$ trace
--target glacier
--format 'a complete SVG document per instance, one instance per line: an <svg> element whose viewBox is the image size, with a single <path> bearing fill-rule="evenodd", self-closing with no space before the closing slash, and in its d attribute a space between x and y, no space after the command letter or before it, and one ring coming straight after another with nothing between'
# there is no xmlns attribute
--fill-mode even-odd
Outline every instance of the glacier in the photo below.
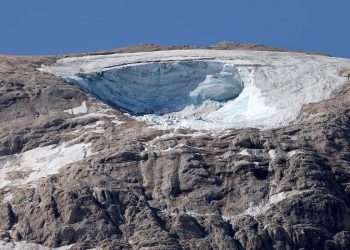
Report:
<svg viewBox="0 0 350 250"><path fill-rule="evenodd" d="M134 114L161 114L174 112L183 110L186 106L193 105L197 106L208 100L220 102L235 98L243 91L243 82L237 69L232 65L224 64L219 62L207 61L181 61L179 62L162 62L120 67L104 71L87 74L80 74L76 76L69 76L65 79L75 82L88 92L93 94L113 106Z"/></svg>
<svg viewBox="0 0 350 250"><path fill-rule="evenodd" d="M251 127L264 129L273 128L286 125L294 121L301 112L302 105L323 100L331 97L332 91L339 89L348 80L340 74L341 70L350 68L350 60L346 59L319 55L290 52L258 51L235 50L231 51L217 50L197 50L179 50L84 56L64 58L49 66L43 65L39 70L54 74L78 85L85 91L97 97L106 103L130 115L134 118L145 122L160 129L183 128L214 131L230 128L238 128Z"/></svg>

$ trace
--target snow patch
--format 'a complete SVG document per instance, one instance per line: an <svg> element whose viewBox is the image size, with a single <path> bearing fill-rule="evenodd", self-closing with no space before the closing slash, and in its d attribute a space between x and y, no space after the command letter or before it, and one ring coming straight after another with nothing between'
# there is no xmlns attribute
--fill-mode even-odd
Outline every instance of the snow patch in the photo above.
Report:
<svg viewBox="0 0 350 250"><path fill-rule="evenodd" d="M211 217L219 215L219 213L198 213L193 211L179 212L171 212L167 209L163 209L165 210L161 210L160 213L163 213L172 217L175 217L179 215L188 215L195 218L206 217ZM230 219L226 216L220 216L226 221Z"/></svg>
<svg viewBox="0 0 350 250"><path fill-rule="evenodd" d="M29 243L25 241L15 242L9 242L1 241L0 239L0 249L3 250L67 250L72 248L73 246L74 245L65 246L57 248L50 248L43 245L33 243Z"/></svg>
<svg viewBox="0 0 350 250"><path fill-rule="evenodd" d="M271 161L275 161L281 159L289 158L295 155L296 155L304 153L304 151L299 149L292 150L288 152L286 152L280 149L270 149L268 153L271 160Z"/></svg>
<svg viewBox="0 0 350 250"><path fill-rule="evenodd" d="M110 118L116 117L113 115L106 114L102 113L92 112L90 113L89 113L83 116L77 117L75 118L77 119L88 118L90 117L99 118L103 117Z"/></svg>
<svg viewBox="0 0 350 250"><path fill-rule="evenodd" d="M13 194L9 192L7 193L3 196L2 202L4 203L9 202L13 199Z"/></svg>
<svg viewBox="0 0 350 250"><path fill-rule="evenodd" d="M250 205L248 209L244 212L243 213L242 215L247 215L254 216L254 217L260 214L263 210L264 205L263 203L256 205L255 205L252 203L250 203Z"/></svg>
<svg viewBox="0 0 350 250"><path fill-rule="evenodd" d="M288 158L292 157L292 156L304 153L304 151L300 150L292 150L288 152L287 155Z"/></svg>
<svg viewBox="0 0 350 250"><path fill-rule="evenodd" d="M271 150L270 149L268 153L270 158L272 161L273 161L277 159L277 155L276 150L272 149Z"/></svg>
<svg viewBox="0 0 350 250"><path fill-rule="evenodd" d="M167 209L163 210L161 210L160 213L163 213L167 215L172 217L176 217L180 215L188 215L195 218L203 218L217 216L221 216L221 217L225 222L229 222L230 221L230 217L223 215L218 215L220 214L218 213L198 213L193 211L181 212L171 212Z"/></svg>
<svg viewBox="0 0 350 250"><path fill-rule="evenodd" d="M279 203L277 202L283 201L283 200L295 195L297 195L301 193L300 191L292 190L294 191L282 192L278 193L270 196L268 203L269 205Z"/></svg>
<svg viewBox="0 0 350 250"><path fill-rule="evenodd" d="M251 155L249 151L246 149L244 149L239 152L238 153L239 155L246 156L250 156Z"/></svg>
<svg viewBox="0 0 350 250"><path fill-rule="evenodd" d="M224 221L226 222L230 221L230 217L223 215L221 216Z"/></svg>
<svg viewBox="0 0 350 250"><path fill-rule="evenodd" d="M272 195L271 195L267 201L263 201L257 205L255 205L252 203L250 203L250 205L248 209L246 211L242 213L242 215L246 215L257 216L262 213L266 211L270 208L271 205L276 204L288 198L304 193L306 191L291 190L293 191L282 192Z"/></svg>
<svg viewBox="0 0 350 250"><path fill-rule="evenodd" d="M87 101L83 101L81 105L77 107L72 109L65 110L63 111L72 115L83 114L88 112L88 108L86 102Z"/></svg>
<svg viewBox="0 0 350 250"><path fill-rule="evenodd" d="M105 124L105 122L100 120L99 120L95 122L94 123L82 126L82 127L75 130L70 133L77 134L81 135L76 139L72 141L77 141L85 135L91 131L92 132L98 133L102 133L105 131L103 127L100 127Z"/></svg>
<svg viewBox="0 0 350 250"><path fill-rule="evenodd" d="M276 204L286 199L309 191L305 191L291 190L293 191L282 192L272 195L271 195L267 201L265 200L258 204L259 205L253 205L255 204L251 202L247 210L244 211L244 212L237 215L227 216L229 215L221 215L222 219L227 222L231 220L231 218L247 215L253 216L255 217L266 211L270 208L271 205ZM172 217L175 217L179 215L189 215L196 218L201 217L210 217L219 215L219 213L198 213L193 211L171 212L169 209L165 209L160 211L160 213L163 213Z"/></svg>
<svg viewBox="0 0 350 250"><path fill-rule="evenodd" d="M263 154L261 153L263 153L261 149L245 149L247 148L240 150L238 153L238 155L247 156L259 156Z"/></svg>
<svg viewBox="0 0 350 250"><path fill-rule="evenodd" d="M122 121L115 119L116 120L112 120L111 122L116 125L121 125L125 123L126 122Z"/></svg>
<svg viewBox="0 0 350 250"><path fill-rule="evenodd" d="M18 186L25 185L29 183L33 185L41 178L58 173L61 168L67 165L81 160L88 156L92 155L91 148L91 144L81 143L72 145L67 142L60 145L48 145L50 146L36 148L19 154L5 156L0 158L0 188L3 188L7 186Z"/></svg>

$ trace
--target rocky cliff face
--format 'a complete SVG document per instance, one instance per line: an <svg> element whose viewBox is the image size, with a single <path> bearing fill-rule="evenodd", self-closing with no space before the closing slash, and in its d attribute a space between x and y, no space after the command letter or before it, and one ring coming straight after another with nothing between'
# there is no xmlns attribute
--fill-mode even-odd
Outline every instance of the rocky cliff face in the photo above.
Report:
<svg viewBox="0 0 350 250"><path fill-rule="evenodd" d="M59 57L26 57L0 56L0 247L7 249L43 249L63 247L67 249L308 249L349 249L350 245L350 108L350 96L349 81L336 89L328 99L314 103L304 104L298 118L287 125L271 129L233 128L217 132L199 131L187 127L161 131L108 106L96 98L82 91L77 85L67 82L61 78L38 70L43 65L53 65ZM345 82L347 69L338 69ZM153 45L140 48L153 50Z"/></svg>

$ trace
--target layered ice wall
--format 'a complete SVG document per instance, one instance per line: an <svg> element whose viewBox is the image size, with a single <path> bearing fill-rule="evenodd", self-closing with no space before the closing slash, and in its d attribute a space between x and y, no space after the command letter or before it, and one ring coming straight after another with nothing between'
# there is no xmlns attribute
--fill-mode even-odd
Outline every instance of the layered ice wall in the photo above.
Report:
<svg viewBox="0 0 350 250"><path fill-rule="evenodd" d="M339 72L350 68L350 60L325 56L286 52L199 50L176 50L174 51L163 51L64 58L51 66L42 66L40 70L51 73L76 83L86 91L98 97L107 103L119 109L127 112L137 119L145 121L160 128L173 128L184 127L197 129L216 130L247 127L270 128L286 125L291 122L300 114L302 105L308 103L317 102L330 97L332 91L343 85L347 79L339 75Z"/></svg>
<svg viewBox="0 0 350 250"><path fill-rule="evenodd" d="M207 61L181 61L177 62L160 62L119 67L99 72L66 77L68 79L77 83L85 90L97 96L101 99L117 108L127 111L134 115L145 114L162 114L180 111L191 105L197 106L208 100L219 102L230 100L238 96L243 89L243 82L236 67L219 62Z"/></svg>

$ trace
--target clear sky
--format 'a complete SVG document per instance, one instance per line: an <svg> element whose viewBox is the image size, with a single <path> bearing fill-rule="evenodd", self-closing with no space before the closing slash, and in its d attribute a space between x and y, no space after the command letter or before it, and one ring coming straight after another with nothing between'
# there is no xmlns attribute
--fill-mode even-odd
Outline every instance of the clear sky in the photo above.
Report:
<svg viewBox="0 0 350 250"><path fill-rule="evenodd" d="M232 41L246 43L255 43L296 50L316 51L343 57L350 57L350 0L211 0L59 0L1 0L0 7L0 54L38 55L43 54L56 54L82 52L109 49L144 43L155 43L163 45L211 45L221 41Z"/></svg>

